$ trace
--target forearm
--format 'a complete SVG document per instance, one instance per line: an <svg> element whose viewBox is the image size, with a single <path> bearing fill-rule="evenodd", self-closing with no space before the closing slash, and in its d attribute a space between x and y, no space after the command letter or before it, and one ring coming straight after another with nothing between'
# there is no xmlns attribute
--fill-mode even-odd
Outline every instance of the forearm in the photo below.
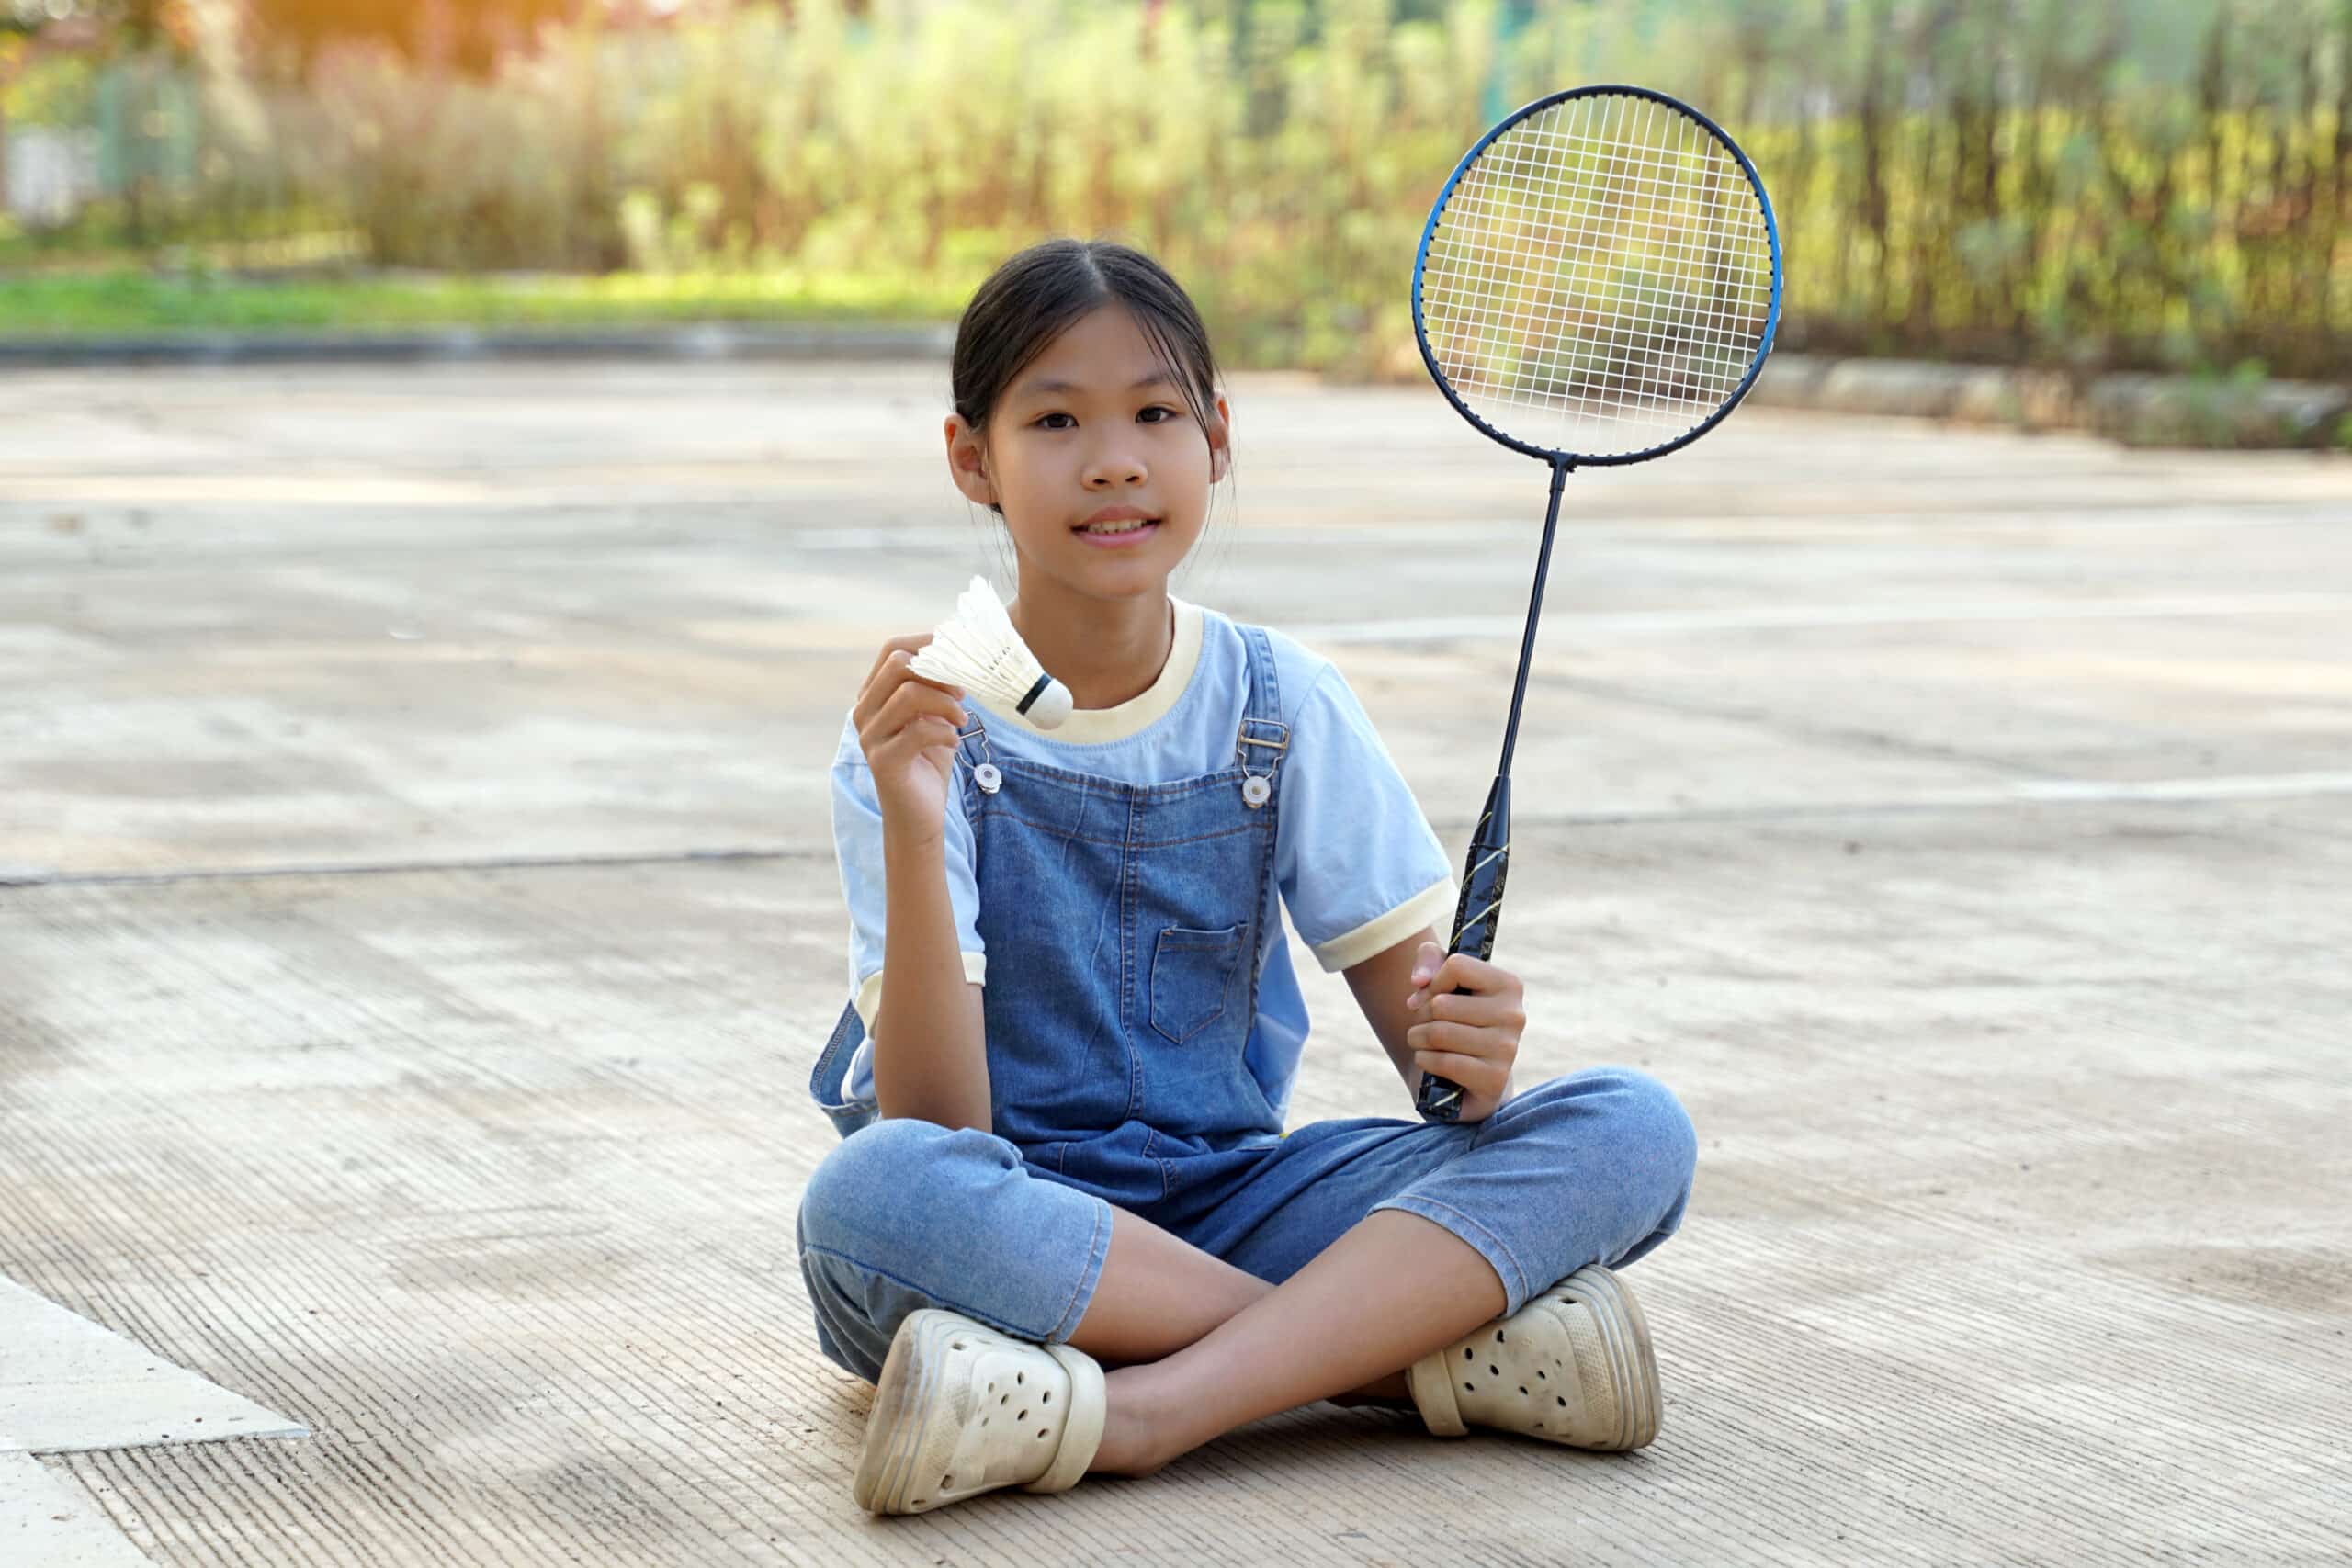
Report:
<svg viewBox="0 0 2352 1568"><path fill-rule="evenodd" d="M911 842L886 834L886 949L881 997L868 1028L874 1038L874 1073L879 1115L925 1120L951 1129L967 1126L991 1131L991 1105L979 987L966 980L945 873L944 845L938 839Z"/></svg>

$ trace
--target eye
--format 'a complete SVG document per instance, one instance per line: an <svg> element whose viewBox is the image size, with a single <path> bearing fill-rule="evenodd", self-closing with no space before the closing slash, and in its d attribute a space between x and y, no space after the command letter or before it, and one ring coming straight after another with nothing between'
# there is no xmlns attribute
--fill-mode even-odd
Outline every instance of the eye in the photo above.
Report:
<svg viewBox="0 0 2352 1568"><path fill-rule="evenodd" d="M1139 420L1149 414L1158 413L1167 417L1147 423L1164 423L1180 417L1180 411L1166 405L1153 405L1142 411L1137 416Z"/></svg>
<svg viewBox="0 0 2352 1568"><path fill-rule="evenodd" d="M1072 419L1068 413L1057 411L1042 416L1031 423L1035 426L1044 426L1047 428L1064 428L1046 425L1047 421L1057 419ZM1074 428L1074 419L1071 424Z"/></svg>

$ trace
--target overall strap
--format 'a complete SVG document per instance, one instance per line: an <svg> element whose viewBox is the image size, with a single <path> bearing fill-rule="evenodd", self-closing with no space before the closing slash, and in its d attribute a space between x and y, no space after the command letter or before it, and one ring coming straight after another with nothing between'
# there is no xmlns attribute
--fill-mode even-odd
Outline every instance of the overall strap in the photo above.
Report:
<svg viewBox="0 0 2352 1568"><path fill-rule="evenodd" d="M959 728L955 761L964 765L950 770L961 780L966 819L978 834L980 819L978 795L994 794L1001 787L1001 772L995 766L984 723L968 702L963 708L964 727Z"/></svg>
<svg viewBox="0 0 2352 1568"><path fill-rule="evenodd" d="M1263 626L1242 626L1249 668L1247 705L1237 739L1237 756L1245 773L1244 801L1253 808L1262 806L1272 793L1274 779L1288 745L1288 727L1279 721L1281 707L1275 660Z"/></svg>

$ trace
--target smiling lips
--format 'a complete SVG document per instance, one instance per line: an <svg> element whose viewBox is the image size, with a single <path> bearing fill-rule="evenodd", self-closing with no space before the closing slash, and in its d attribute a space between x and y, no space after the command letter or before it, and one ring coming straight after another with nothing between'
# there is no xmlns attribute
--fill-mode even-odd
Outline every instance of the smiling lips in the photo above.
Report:
<svg viewBox="0 0 2352 1568"><path fill-rule="evenodd" d="M1159 522L1136 507L1114 506L1098 510L1074 530L1091 541L1122 542L1145 536L1156 530Z"/></svg>

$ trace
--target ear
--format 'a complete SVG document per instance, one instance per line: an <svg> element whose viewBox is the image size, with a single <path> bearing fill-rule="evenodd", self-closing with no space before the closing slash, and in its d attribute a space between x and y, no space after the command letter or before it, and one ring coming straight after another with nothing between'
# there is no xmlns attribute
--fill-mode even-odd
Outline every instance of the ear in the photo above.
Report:
<svg viewBox="0 0 2352 1568"><path fill-rule="evenodd" d="M1213 399L1216 416L1215 425L1208 434L1211 457L1210 482L1214 484L1222 480L1229 470L1231 462L1231 416L1227 400L1221 394Z"/></svg>
<svg viewBox="0 0 2352 1568"><path fill-rule="evenodd" d="M987 473L984 442L958 414L949 414L944 427L951 479L967 499L978 504L994 506L997 497Z"/></svg>

